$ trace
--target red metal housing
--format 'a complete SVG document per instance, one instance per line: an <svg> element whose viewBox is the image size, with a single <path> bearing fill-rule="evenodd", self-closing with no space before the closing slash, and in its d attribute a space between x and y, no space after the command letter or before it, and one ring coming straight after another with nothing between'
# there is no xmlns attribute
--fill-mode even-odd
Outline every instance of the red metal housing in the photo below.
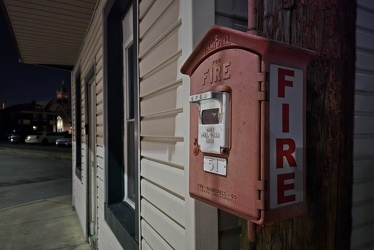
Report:
<svg viewBox="0 0 374 250"><path fill-rule="evenodd" d="M202 152L199 143L209 136L198 130L202 122L200 106L191 103L190 122L190 167L189 190L192 197L259 224L300 216L304 213L306 201L305 188L306 165L305 160L305 116L306 70L308 62L315 54L311 51L270 40L265 38L218 26L213 26L204 37L181 68L181 72L190 76L190 93L192 100L202 93L219 92L229 93L229 118L228 147L222 148L220 153ZM223 175L203 170L206 162L217 159L225 164ZM213 144L216 137L223 136L221 132L209 139ZM275 107L271 107L272 97ZM279 110L283 113L277 116Z"/></svg>

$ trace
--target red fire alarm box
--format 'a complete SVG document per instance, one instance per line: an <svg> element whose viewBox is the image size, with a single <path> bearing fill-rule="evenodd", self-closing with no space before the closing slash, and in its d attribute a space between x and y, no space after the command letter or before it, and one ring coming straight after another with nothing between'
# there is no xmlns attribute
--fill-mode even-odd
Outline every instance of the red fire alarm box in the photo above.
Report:
<svg viewBox="0 0 374 250"><path fill-rule="evenodd" d="M315 54L311 51L277 42L258 36L213 25L182 67L181 72L190 76L190 151L189 188L191 197L207 203L246 219L259 224L300 216L305 212L306 197L305 188L306 165L305 160L305 111L306 89L306 70L308 62Z"/></svg>

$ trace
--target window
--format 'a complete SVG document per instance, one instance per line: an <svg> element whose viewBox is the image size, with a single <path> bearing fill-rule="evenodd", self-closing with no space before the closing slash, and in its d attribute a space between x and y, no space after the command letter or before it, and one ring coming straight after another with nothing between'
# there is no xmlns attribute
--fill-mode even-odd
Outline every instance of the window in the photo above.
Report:
<svg viewBox="0 0 374 250"><path fill-rule="evenodd" d="M59 115L57 118L57 132L63 132L63 121L61 117Z"/></svg>
<svg viewBox="0 0 374 250"><path fill-rule="evenodd" d="M124 97L124 141L124 172L124 201L126 202L135 209L136 193L135 179L137 152L135 143L136 139L135 114L135 108L137 104L137 95L135 91L136 78L134 72L135 67L133 61L134 57L133 34L132 7L131 7L122 22L123 34L124 71L123 81Z"/></svg>
<svg viewBox="0 0 374 250"><path fill-rule="evenodd" d="M106 108L105 131L105 165L107 169L107 179L106 184L107 190L105 211L104 215L106 222L124 249L139 249L139 216L138 193L138 151L139 143L137 130L138 126L138 113L137 94L138 90L137 73L138 68L137 55L138 46L137 41L137 29L133 19L137 21L138 1L134 0L113 0L107 1L104 11L104 63L103 67L105 76L104 85L104 103Z"/></svg>

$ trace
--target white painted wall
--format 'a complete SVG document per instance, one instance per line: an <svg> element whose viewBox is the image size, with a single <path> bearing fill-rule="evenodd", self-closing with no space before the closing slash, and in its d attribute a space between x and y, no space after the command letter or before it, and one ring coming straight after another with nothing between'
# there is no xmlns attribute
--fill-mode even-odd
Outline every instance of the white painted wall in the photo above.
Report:
<svg viewBox="0 0 374 250"><path fill-rule="evenodd" d="M196 201L189 197L188 185L189 115L189 77L180 74L180 68L193 49L194 45L193 39L200 40L202 36L214 22L214 8L209 9L211 13L204 8L207 4L213 6L213 1L143 0L140 4L139 32L140 40L139 48L140 94L140 122L141 150L140 177L141 199L140 206L141 218L140 227L141 233L140 248L149 249L218 249L218 234L217 209ZM73 83L72 93L74 98L74 91L82 91L82 127L85 123L85 105L84 84L90 79L83 79L93 66L96 85L96 129L97 145L96 149L97 185L97 233L99 249L122 249L104 218L106 186L106 175L104 139L103 92L103 29L102 10L106 4L105 0L99 2L73 72L73 77L80 70L82 78L81 90L75 90ZM82 135L82 159L82 181L73 175L74 195L74 203L83 230L86 235L87 197L86 181L87 173L85 164L87 147L84 132ZM73 143L73 155L77 146ZM73 106L73 118L76 113ZM73 171L76 165L73 160ZM193 25L197 31L193 32Z"/></svg>

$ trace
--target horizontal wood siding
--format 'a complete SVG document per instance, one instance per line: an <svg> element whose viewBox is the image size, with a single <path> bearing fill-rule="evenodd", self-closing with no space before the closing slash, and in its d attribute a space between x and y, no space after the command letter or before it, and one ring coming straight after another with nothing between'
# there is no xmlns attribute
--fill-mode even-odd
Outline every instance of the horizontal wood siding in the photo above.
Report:
<svg viewBox="0 0 374 250"><path fill-rule="evenodd" d="M72 166L72 178L74 205L84 236L87 236L87 213L86 215L87 207L87 191L86 189L87 179L85 159L86 151L84 141L84 137L82 134L81 141L81 151L77 153L77 146L76 141L73 141L72 146L73 157ZM84 87L83 80L79 86L76 85L76 77L79 77L80 73L78 67L75 67L72 73L71 86L72 94L71 92L72 102L72 130L73 138L75 138L76 130L75 132L76 123L80 122L75 119L77 107L77 103L75 98L77 91L81 98L80 106L81 112L81 127L84 126L84 101L85 103ZM81 166L81 174L82 178L80 180L75 173L77 166ZM76 154L81 154L81 162L76 162Z"/></svg>
<svg viewBox="0 0 374 250"><path fill-rule="evenodd" d="M104 214L100 214L102 213L104 207L101 207L100 204L98 208L99 212L98 223L99 224L98 245L98 249L101 250L105 250L109 249L118 250L123 249L107 224L104 218Z"/></svg>
<svg viewBox="0 0 374 250"><path fill-rule="evenodd" d="M143 249L183 249L185 240L185 201L186 187L184 167L186 162L185 155L184 135L187 127L182 121L184 115L181 94L182 81L178 76L178 62L181 52L178 48L178 33L181 23L179 16L179 2L171 0L146 0L140 2L139 40L139 67L140 81L139 85L140 101L140 125L141 147L140 179L141 201L140 207L141 217L141 245Z"/></svg>
<svg viewBox="0 0 374 250"><path fill-rule="evenodd" d="M373 232L374 228L374 152L372 148L374 144L374 27L371 25L374 20L374 2L367 0L358 0L356 31L356 65L355 118L354 163L354 176L353 197L352 216L353 220L351 242L351 249L374 249L374 244Z"/></svg>
<svg viewBox="0 0 374 250"><path fill-rule="evenodd" d="M141 201L141 211L142 219L150 225L166 242L164 242L168 244L175 249L179 249L183 248L183 245L185 240L184 235L184 229L162 211L158 208L154 206L144 198ZM142 237L146 241L148 240L142 234Z"/></svg>
<svg viewBox="0 0 374 250"><path fill-rule="evenodd" d="M185 220L184 213L181 213L181 211L184 211L184 202L181 198L166 190L160 185L156 185L151 182L144 180L141 184L141 188L143 196L148 198L148 201L155 207L162 211L172 220L184 228Z"/></svg>
<svg viewBox="0 0 374 250"><path fill-rule="evenodd" d="M80 222L81 227L83 232L83 235L87 235L87 218L86 214L87 208L86 198L87 200L86 183L87 182L86 175L86 165L81 163L82 168L81 169L82 177L81 181L75 174L75 167L73 167L73 181L74 199L75 209L77 213L77 216ZM84 151L84 146L82 143L82 156ZM82 158L83 160L83 155Z"/></svg>
<svg viewBox="0 0 374 250"><path fill-rule="evenodd" d="M143 220L142 221L142 226L141 224L143 235L142 246L143 250L146 249L158 249L169 250L173 249L171 246L166 243L164 239L162 239L156 231L148 224Z"/></svg>
<svg viewBox="0 0 374 250"><path fill-rule="evenodd" d="M106 169L105 163L104 132L104 95L103 86L104 82L103 61L103 28L102 11L107 1L101 0L98 4L96 11L93 16L83 44L74 70L80 68L82 79L81 99L82 115L82 129L86 122L85 92L84 85L91 79L84 79L84 77L89 77L89 72L94 68L94 79L96 94L95 100L96 112L96 161L96 175L97 223L96 231L98 241L97 243L98 249L121 249L121 246L105 221L104 214L106 195L105 173ZM82 183L76 182L74 190L75 202L82 205L76 206L78 217L80 217L81 223L85 228L87 215L86 212L87 207L86 200L88 190L85 189L87 179L86 160L87 152L85 143L87 139L82 131L82 177ZM75 107L73 99L73 111ZM84 199L78 198L83 197Z"/></svg>
<svg viewBox="0 0 374 250"><path fill-rule="evenodd" d="M184 173L183 169L179 169L171 165L167 165L167 162L162 162L160 163L155 160L157 159L148 160L145 156L142 160L141 176L147 181L159 186L171 193L174 193L175 196L184 197L185 192L185 188L179 184L184 182Z"/></svg>

